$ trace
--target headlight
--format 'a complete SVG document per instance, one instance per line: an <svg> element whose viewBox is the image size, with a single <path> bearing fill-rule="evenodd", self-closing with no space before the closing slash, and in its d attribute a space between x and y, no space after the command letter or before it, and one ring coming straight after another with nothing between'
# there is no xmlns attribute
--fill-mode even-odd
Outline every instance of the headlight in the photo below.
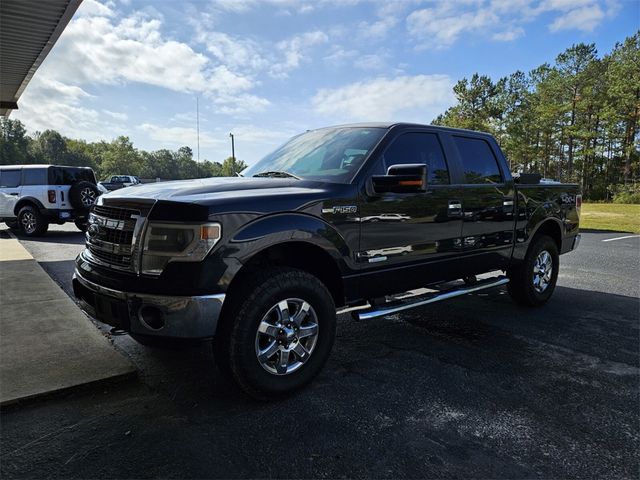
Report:
<svg viewBox="0 0 640 480"><path fill-rule="evenodd" d="M142 261L142 273L156 275L161 274L166 265L172 261L202 261L221 237L221 225L217 223L199 224L188 224L158 223L152 222L147 225L144 237Z"/></svg>

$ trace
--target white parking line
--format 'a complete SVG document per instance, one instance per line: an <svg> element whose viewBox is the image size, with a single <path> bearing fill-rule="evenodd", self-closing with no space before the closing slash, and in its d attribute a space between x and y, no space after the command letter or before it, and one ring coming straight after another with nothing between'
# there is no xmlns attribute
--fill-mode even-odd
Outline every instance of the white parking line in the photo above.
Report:
<svg viewBox="0 0 640 480"><path fill-rule="evenodd" d="M625 239L632 238L640 238L640 235L629 235L627 236L619 237L608 239L602 240L603 242L607 242Z"/></svg>

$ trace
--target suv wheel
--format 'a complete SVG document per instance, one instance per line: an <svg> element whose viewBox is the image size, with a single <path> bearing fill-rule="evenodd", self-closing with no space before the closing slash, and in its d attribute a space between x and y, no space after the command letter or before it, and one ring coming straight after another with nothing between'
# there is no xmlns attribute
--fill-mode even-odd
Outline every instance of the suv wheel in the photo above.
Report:
<svg viewBox="0 0 640 480"><path fill-rule="evenodd" d="M18 223L22 232L27 236L39 236L44 234L48 229L49 224L35 207L28 205L21 208L18 215Z"/></svg>
<svg viewBox="0 0 640 480"><path fill-rule="evenodd" d="M88 224L86 219L84 220L76 219L74 222L75 226L81 231L85 233L88 227Z"/></svg>
<svg viewBox="0 0 640 480"><path fill-rule="evenodd" d="M236 382L243 390L254 398L263 400L288 394L306 385L318 374L328 359L335 338L336 318L334 302L326 287L315 277L303 271L289 268L274 267L266 269L239 286L239 291L232 293L229 299L230 304L224 315L214 342L214 356L222 372Z"/></svg>
<svg viewBox="0 0 640 480"><path fill-rule="evenodd" d="M516 302L528 306L539 306L547 302L552 295L556 285L559 268L559 259L558 248L554 240L546 235L541 235L534 238L522 263L508 272L510 281L507 285L508 291Z"/></svg>
<svg viewBox="0 0 640 480"><path fill-rule="evenodd" d="M69 199L72 206L77 209L82 210L87 210L94 204L100 193L96 185L87 181L81 181L71 186L69 193Z"/></svg>

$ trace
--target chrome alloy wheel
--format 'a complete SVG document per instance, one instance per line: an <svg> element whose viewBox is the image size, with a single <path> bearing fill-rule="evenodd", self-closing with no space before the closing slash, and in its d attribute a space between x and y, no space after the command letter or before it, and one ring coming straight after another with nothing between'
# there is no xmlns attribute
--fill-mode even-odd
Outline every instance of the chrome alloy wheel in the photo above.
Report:
<svg viewBox="0 0 640 480"><path fill-rule="evenodd" d="M538 255L535 261L533 271L533 285L535 290L539 293L543 293L547 288L551 280L553 269L553 260L551 254L547 251L543 249Z"/></svg>
<svg viewBox="0 0 640 480"><path fill-rule="evenodd" d="M272 307L262 319L259 325L255 341L255 352L260 365L268 372L275 375L284 375L289 374L297 370L307 362L314 350L318 339L319 326L317 316L313 308L306 301L296 298L290 298L281 301Z"/></svg>
<svg viewBox="0 0 640 480"><path fill-rule="evenodd" d="M30 234L34 233L36 229L37 223L35 216L32 212L26 211L21 217L21 222L23 229L25 233Z"/></svg>
<svg viewBox="0 0 640 480"><path fill-rule="evenodd" d="M88 208L92 206L95 202L96 196L95 191L90 188L87 187L80 192L81 201L83 206Z"/></svg>

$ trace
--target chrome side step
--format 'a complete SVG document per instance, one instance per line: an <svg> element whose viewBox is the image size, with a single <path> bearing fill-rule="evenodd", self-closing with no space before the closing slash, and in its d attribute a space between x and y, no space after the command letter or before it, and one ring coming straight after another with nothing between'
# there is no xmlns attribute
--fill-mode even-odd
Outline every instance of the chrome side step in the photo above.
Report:
<svg viewBox="0 0 640 480"><path fill-rule="evenodd" d="M420 300L407 301L391 306L384 306L370 310L352 312L353 317L358 320L366 320L388 315L429 304L472 293L478 291L496 287L507 284L510 280L505 276L500 276L481 281L472 285L442 291L430 294L425 298L423 295Z"/></svg>

